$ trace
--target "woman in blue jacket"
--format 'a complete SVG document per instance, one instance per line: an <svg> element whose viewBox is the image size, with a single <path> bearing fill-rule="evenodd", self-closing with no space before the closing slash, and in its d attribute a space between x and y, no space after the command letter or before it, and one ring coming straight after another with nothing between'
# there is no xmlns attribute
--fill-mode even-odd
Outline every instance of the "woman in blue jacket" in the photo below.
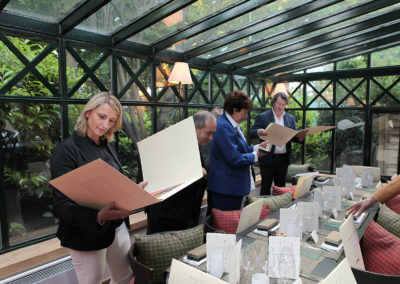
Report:
<svg viewBox="0 0 400 284"><path fill-rule="evenodd" d="M252 100L243 92L238 90L227 94L224 104L224 114L217 120L217 128L212 141L212 146L210 160L210 167L207 190L208 190L208 198L211 198L212 207L221 210L237 210L241 209L243 197L249 194L251 188L252 180L250 166L254 164L264 153L258 150L258 145L254 146L249 146L240 127L240 123L248 118L248 113L252 108ZM267 142L263 142L262 147L266 146Z"/></svg>

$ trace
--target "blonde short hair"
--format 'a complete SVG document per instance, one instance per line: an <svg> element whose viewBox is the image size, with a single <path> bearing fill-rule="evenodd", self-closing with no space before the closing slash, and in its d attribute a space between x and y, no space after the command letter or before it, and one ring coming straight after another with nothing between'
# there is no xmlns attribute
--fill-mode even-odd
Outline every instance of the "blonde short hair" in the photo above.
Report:
<svg viewBox="0 0 400 284"><path fill-rule="evenodd" d="M102 105L108 103L117 113L117 119L115 123L112 128L111 128L104 134L104 138L109 142L114 141L114 132L120 129L122 124L122 107L120 103L116 97L111 94L107 92L100 92L91 98L88 102L84 107L78 118L74 128L78 135L84 137L87 133L88 125L86 117L86 112L93 110Z"/></svg>

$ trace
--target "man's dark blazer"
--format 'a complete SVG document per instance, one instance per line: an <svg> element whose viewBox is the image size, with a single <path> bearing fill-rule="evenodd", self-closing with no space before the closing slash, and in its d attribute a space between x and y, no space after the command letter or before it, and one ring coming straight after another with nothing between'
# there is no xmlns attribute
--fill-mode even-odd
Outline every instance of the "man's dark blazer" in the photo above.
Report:
<svg viewBox="0 0 400 284"><path fill-rule="evenodd" d="M54 203L53 211L59 219L59 224L56 236L60 239L62 246L77 250L84 251L98 250L108 247L113 242L115 235L115 230L122 222L122 220L106 221L101 227L97 222L97 218L98 210L83 206L77 204L62 193L54 188L54 195L53 199ZM70 136L57 147L52 156L50 161L51 175L53 179L60 176L101 157L88 137L81 137L75 132ZM108 142L106 146L108 150L114 158L119 167L118 171L122 171L122 167L118 159L114 148ZM129 219L125 218L125 225Z"/></svg>
<svg viewBox="0 0 400 284"><path fill-rule="evenodd" d="M270 123L275 122L273 111L271 109L258 115L257 115L253 126L249 133L250 138L258 138L257 131L259 129L265 129ZM295 119L292 115L285 112L283 116L284 126L292 129L297 130ZM259 164L268 166L272 164L273 157L273 153L275 148L273 145L271 152L266 155L259 158ZM290 140L286 145L288 161L287 159L288 166L291 161L292 152L292 148L291 141ZM293 137L292 141L298 142L297 137Z"/></svg>
<svg viewBox="0 0 400 284"><path fill-rule="evenodd" d="M253 152L253 147L248 145L247 143L236 129L232 126L225 113L217 120L217 129L213 136L210 163L210 170L208 174L208 183L207 190L221 194L243 196L249 194L251 185L249 167L256 161Z"/></svg>

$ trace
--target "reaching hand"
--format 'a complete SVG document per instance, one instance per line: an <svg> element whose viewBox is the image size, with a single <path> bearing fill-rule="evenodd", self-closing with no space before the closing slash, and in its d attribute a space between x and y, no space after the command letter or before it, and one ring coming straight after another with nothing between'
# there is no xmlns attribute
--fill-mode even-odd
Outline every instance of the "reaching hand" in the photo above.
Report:
<svg viewBox="0 0 400 284"><path fill-rule="evenodd" d="M267 134L266 130L264 129L259 129L258 128L257 133L259 137L262 136L266 136Z"/></svg>
<svg viewBox="0 0 400 284"><path fill-rule="evenodd" d="M371 196L367 198L354 204L346 209L347 213L349 214L354 213L354 216L358 217L361 214L365 211L371 208L377 203L377 199L373 196Z"/></svg>
<svg viewBox="0 0 400 284"><path fill-rule="evenodd" d="M306 135L308 131L309 130L304 130L300 131L300 132L296 134L296 138L297 137L299 141L303 141L304 140Z"/></svg>
<svg viewBox="0 0 400 284"><path fill-rule="evenodd" d="M131 214L131 211L117 208L115 206L115 202L113 202L109 204L100 209L98 213L98 221L102 222L103 221L112 220L123 219Z"/></svg>

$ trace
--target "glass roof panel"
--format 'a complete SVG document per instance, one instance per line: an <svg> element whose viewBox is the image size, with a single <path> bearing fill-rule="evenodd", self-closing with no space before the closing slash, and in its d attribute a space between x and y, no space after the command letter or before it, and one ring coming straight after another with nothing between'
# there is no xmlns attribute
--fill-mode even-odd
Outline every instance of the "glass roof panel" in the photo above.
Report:
<svg viewBox="0 0 400 284"><path fill-rule="evenodd" d="M69 12L73 10L87 0L73 0L65 1L43 0L28 1L24 0L13 0L8 3L4 9L6 11L25 16L30 18L34 18L50 22L58 22L66 16Z"/></svg>
<svg viewBox="0 0 400 284"><path fill-rule="evenodd" d="M358 1L344 1L291 21L269 29L260 32L213 50L200 56L201 57L211 59L224 53L240 48L244 53L244 55L236 57L231 60L223 62L229 64L230 64L262 54L275 48L295 42L314 36L322 34L340 27L358 22L370 17L392 10L395 8L399 7L400 4L393 5L346 21L344 21L339 24L334 25L305 34L306 35L299 36L288 41L285 41L247 54L247 51L246 45L271 38L275 35L279 35L280 33L300 27L306 24L311 20L316 21L330 16L330 15L339 11L347 9Z"/></svg>
<svg viewBox="0 0 400 284"><path fill-rule="evenodd" d="M138 33L129 38L128 40L145 44L149 44L158 40L172 33L189 25L198 20L208 16L219 11L224 8L239 1L240 0L228 0L224 1L206 0L201 0L203 1L198 1L180 10Z"/></svg>
<svg viewBox="0 0 400 284"><path fill-rule="evenodd" d="M92 15L78 26L79 28L92 31L103 34L111 34L121 27L125 26L135 19L141 16L154 7L170 1L171 0L148 0L150 1L138 0L134 1L128 0L113 0Z"/></svg>
<svg viewBox="0 0 400 284"><path fill-rule="evenodd" d="M273 13L270 11L276 12L298 4L302 0L288 0L286 1L275 1L267 5L262 6L259 8L241 16L235 18L230 21L192 37L180 43L175 45L170 48L179 51L186 51L195 47L200 44L202 44L214 40L220 36L228 33L236 29L239 29L247 25L251 24L264 18L268 15Z"/></svg>

